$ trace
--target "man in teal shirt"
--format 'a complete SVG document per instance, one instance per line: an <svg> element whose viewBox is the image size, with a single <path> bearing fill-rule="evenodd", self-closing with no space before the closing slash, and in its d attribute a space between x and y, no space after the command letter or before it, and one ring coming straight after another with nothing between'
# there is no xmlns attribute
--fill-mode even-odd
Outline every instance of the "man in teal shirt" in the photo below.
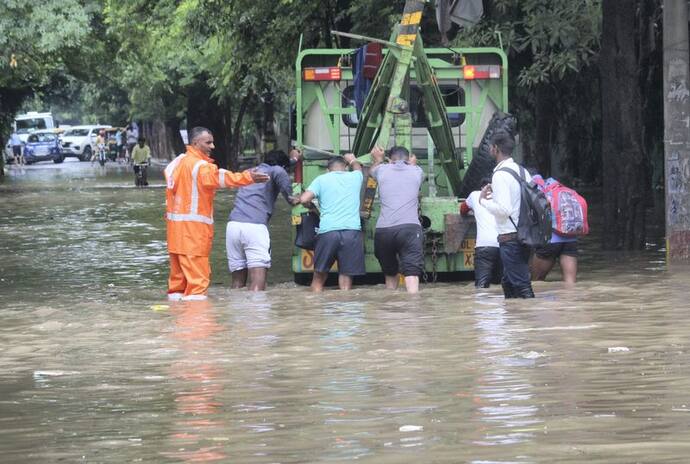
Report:
<svg viewBox="0 0 690 464"><path fill-rule="evenodd" d="M338 282L341 290L348 290L352 288L353 276L365 274L363 234L361 230L360 209L360 196L363 178L361 165L351 153L342 157L338 156L331 158L328 163L328 172L316 178L299 199L301 203L306 204L316 198L319 204L320 222L314 257L314 272L311 287L314 292L322 291L330 269L337 259L339 273ZM353 170L348 172L348 166Z"/></svg>

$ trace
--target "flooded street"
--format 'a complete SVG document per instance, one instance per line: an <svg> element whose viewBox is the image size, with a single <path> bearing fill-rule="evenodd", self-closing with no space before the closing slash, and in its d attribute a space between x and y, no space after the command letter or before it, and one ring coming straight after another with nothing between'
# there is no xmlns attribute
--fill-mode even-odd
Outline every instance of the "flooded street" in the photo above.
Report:
<svg viewBox="0 0 690 464"><path fill-rule="evenodd" d="M500 287L477 293L470 282L424 286L417 297L383 291L383 286L358 287L351 292L328 291L316 296L293 284L289 266L290 245L288 208L282 201L272 222L274 268L269 273L270 291L258 294L230 290L225 258L225 220L232 206L232 192L217 195L212 285L208 302L167 303L165 295L168 264L163 216L165 198L160 175L152 175L152 189L136 190L131 172L113 165L106 169L70 160L60 165L40 164L21 171L12 166L0 189L0 461L11 463L89 462L93 463L159 462L303 463L354 460L370 463L684 463L690 454L690 270L666 269L660 241L642 253L603 253L597 236L584 240L577 289L563 289L555 271L548 282L535 284L536 301L504 301Z"/></svg>

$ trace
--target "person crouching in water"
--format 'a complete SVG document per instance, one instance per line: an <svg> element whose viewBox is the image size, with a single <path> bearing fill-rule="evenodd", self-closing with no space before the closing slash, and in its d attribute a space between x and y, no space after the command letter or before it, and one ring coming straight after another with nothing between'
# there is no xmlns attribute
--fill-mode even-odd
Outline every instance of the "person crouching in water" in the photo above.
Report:
<svg viewBox="0 0 690 464"><path fill-rule="evenodd" d="M502 279L502 265L499 246L497 239L498 234L496 226L496 219L479 201L481 191L477 190L470 193L467 198L461 205L461 213L464 217L472 212L475 218L477 232L475 246L474 259L475 288L489 288L491 284L500 284ZM491 183L491 178L484 178L479 188L483 188Z"/></svg>
<svg viewBox="0 0 690 464"><path fill-rule="evenodd" d="M231 288L241 288L246 286L249 279L248 289L252 291L262 291L266 289L267 272L271 266L270 239L268 227L278 195L281 194L290 205L298 205L299 199L291 196L292 186L288 171L291 164L297 162L301 156L301 152L295 149L290 152L290 157L283 152L275 150L267 153L262 163L257 167L257 171L265 173L270 177L270 181L260 184L253 184L239 189L227 224L226 245L228 264L232 277Z"/></svg>
<svg viewBox="0 0 690 464"><path fill-rule="evenodd" d="M407 293L417 293L419 289L419 276L423 274L424 266L423 235L419 218L419 193L423 178L423 170L416 165L416 157L403 147L395 146L389 150L390 163L384 165L384 150L376 146L371 153L374 162L369 173L378 183L381 205L380 212L376 225L374 250L385 277L385 286L389 289L397 289L399 280L398 273L404 276Z"/></svg>
<svg viewBox="0 0 690 464"><path fill-rule="evenodd" d="M133 168L135 175L135 185L139 186L137 179L138 175L141 174L141 186L148 186L147 177L147 168L150 163L151 155L150 147L146 145L144 137L138 137L138 144L134 147L132 152Z"/></svg>
<svg viewBox="0 0 690 464"><path fill-rule="evenodd" d="M214 139L210 130L202 127L194 127L189 134L190 143L185 152L177 157L165 168L167 241L170 263L170 274L168 282L168 298L172 300L205 300L210 281L211 271L209 261L214 232L213 219L213 202L218 188L237 187L268 181L270 177L264 173L249 170L241 173L235 173L217 167L210 156L214 147Z"/></svg>

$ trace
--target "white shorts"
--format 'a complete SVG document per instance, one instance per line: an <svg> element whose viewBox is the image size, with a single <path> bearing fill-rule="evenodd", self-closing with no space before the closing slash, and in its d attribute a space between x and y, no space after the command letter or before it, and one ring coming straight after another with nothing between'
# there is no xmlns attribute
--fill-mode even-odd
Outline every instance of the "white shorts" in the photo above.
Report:
<svg viewBox="0 0 690 464"><path fill-rule="evenodd" d="M227 225L226 234L226 246L229 271L233 272L249 268L271 268L270 244L270 240L268 228L263 224L256 224L230 221Z"/></svg>

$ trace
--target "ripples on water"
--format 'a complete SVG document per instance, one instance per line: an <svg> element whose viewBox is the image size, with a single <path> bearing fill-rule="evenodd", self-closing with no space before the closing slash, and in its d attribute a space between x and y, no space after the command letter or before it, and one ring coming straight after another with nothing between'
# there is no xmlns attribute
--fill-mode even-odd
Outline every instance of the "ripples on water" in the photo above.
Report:
<svg viewBox="0 0 690 464"><path fill-rule="evenodd" d="M219 195L211 302L169 304L163 300L167 270L161 189L134 190L124 173L100 171L85 164L66 163L60 168L31 169L0 184L0 341L0 452L3 462L203 462L282 463L354 460L376 463L425 462L516 463L545 462L687 462L690 418L687 299L690 273L684 269L666 270L658 246L639 254L601 253L593 239L585 242L578 288L566 290L555 280L536 284L537 300L504 302L499 289L476 293L469 283L426 286L418 297L386 292L380 285L314 295L289 283L287 210L282 204L273 224L275 265L271 272L272 288L262 295L229 290L223 256L224 222L233 198L227 192Z"/></svg>

